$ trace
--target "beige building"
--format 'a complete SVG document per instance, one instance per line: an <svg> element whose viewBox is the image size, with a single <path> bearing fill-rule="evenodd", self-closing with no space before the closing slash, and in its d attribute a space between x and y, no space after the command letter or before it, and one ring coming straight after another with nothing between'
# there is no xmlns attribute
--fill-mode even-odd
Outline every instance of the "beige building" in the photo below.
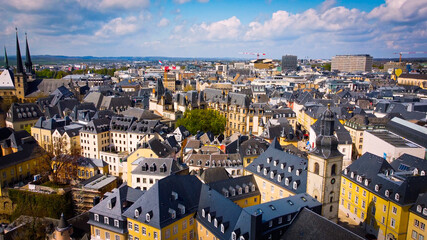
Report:
<svg viewBox="0 0 427 240"><path fill-rule="evenodd" d="M107 149L110 143L110 119L106 118L100 119L94 119L85 126L80 130L80 137L81 155L88 158L95 158L100 159L100 155L99 152Z"/></svg>
<svg viewBox="0 0 427 240"><path fill-rule="evenodd" d="M63 128L62 129L66 126L70 125L71 121L71 119L67 117L63 119L57 118L53 118L47 119L44 117L40 117L38 120L31 129L31 134L41 147L48 151L52 151L53 149L53 141L52 136L55 130Z"/></svg>
<svg viewBox="0 0 427 240"><path fill-rule="evenodd" d="M408 85L417 86L424 89L427 89L427 74L403 74L398 77L398 84L401 85Z"/></svg>
<svg viewBox="0 0 427 240"><path fill-rule="evenodd" d="M63 127L65 128L57 129L55 130L52 135L52 142L54 150L62 151L63 153L72 154L80 154L80 136L79 132L82 127L81 125L73 124L71 125ZM55 148L61 148L60 150Z"/></svg>
<svg viewBox="0 0 427 240"><path fill-rule="evenodd" d="M368 72L372 71L373 58L369 55L365 54L360 54L362 55L338 55L332 58L331 68L331 72L337 70L341 72Z"/></svg>

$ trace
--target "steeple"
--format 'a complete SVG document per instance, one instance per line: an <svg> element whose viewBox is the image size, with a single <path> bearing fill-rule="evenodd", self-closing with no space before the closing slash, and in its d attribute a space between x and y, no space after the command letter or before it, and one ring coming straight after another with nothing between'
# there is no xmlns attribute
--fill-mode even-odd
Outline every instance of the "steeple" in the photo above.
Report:
<svg viewBox="0 0 427 240"><path fill-rule="evenodd" d="M9 65L7 54L6 48L4 45L4 57L5 65L5 69L9 69L10 66Z"/></svg>
<svg viewBox="0 0 427 240"><path fill-rule="evenodd" d="M16 30L16 52L17 62L17 66L16 73L22 73L20 74L24 73L22 60L21 55L19 43L18 39L18 35L17 28L15 28Z"/></svg>
<svg viewBox="0 0 427 240"><path fill-rule="evenodd" d="M338 151L337 147L338 145L338 141L334 133L335 118L334 114L330 108L330 103L328 109L324 112L320 118L321 123L320 130L320 135L316 139L316 147L312 153L326 159L333 157L341 156L342 154Z"/></svg>
<svg viewBox="0 0 427 240"><path fill-rule="evenodd" d="M30 53L29 46L28 42L27 33L25 33L26 39L26 63L25 61L26 71L28 73L32 73L32 63Z"/></svg>

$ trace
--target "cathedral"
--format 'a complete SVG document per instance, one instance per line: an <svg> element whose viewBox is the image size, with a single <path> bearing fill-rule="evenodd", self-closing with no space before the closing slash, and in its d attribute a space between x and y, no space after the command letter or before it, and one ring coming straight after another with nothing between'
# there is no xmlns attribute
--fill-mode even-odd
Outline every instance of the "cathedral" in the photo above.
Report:
<svg viewBox="0 0 427 240"><path fill-rule="evenodd" d="M5 68L0 75L0 96L1 100L10 103L18 101L19 102L32 102L36 100L32 97L28 96L31 91L29 85L29 81L34 81L34 72L32 67L32 63L30 54L28 42L28 38L26 36L26 55L25 68L22 60L19 42L18 37L18 32L16 32L16 56L17 60L16 71L14 74L12 67L9 64L6 49L5 47Z"/></svg>

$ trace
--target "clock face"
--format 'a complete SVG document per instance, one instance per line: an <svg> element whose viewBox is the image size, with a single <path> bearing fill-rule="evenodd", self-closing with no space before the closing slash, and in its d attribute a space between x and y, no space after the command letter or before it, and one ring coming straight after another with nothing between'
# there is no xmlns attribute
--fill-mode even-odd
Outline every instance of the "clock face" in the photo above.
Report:
<svg viewBox="0 0 427 240"><path fill-rule="evenodd" d="M334 184L335 182L335 178L332 178L331 180L331 184Z"/></svg>

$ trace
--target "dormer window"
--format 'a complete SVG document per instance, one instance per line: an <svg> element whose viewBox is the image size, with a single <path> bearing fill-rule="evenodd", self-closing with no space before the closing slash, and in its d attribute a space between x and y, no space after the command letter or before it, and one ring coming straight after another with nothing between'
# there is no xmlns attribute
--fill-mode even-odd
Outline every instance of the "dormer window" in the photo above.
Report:
<svg viewBox="0 0 427 240"><path fill-rule="evenodd" d="M375 191L378 192L379 190L379 185L377 185L379 184L375 185Z"/></svg>
<svg viewBox="0 0 427 240"><path fill-rule="evenodd" d="M285 163L281 163L281 167L280 165L281 169L284 169L286 165Z"/></svg>
<svg viewBox="0 0 427 240"><path fill-rule="evenodd" d="M282 178L280 174L277 176L277 181L280 182L282 181Z"/></svg>
<svg viewBox="0 0 427 240"><path fill-rule="evenodd" d="M204 209L202 209L202 217L206 218L204 217L206 217L206 212L208 212Z"/></svg>
<svg viewBox="0 0 427 240"><path fill-rule="evenodd" d="M245 240L245 237L244 236L240 236L239 240Z"/></svg>
<svg viewBox="0 0 427 240"><path fill-rule="evenodd" d="M238 193L239 195L242 194L242 188L240 187L238 187Z"/></svg>
<svg viewBox="0 0 427 240"><path fill-rule="evenodd" d="M251 187L251 191L255 191L256 189L256 187L254 183Z"/></svg>
<svg viewBox="0 0 427 240"><path fill-rule="evenodd" d="M148 212L146 215L146 222L150 222L151 218L151 216Z"/></svg>
<svg viewBox="0 0 427 240"><path fill-rule="evenodd" d="M185 206L181 204L178 204L178 208L180 209L180 213L183 214L185 214Z"/></svg>
<svg viewBox="0 0 427 240"><path fill-rule="evenodd" d="M270 178L272 178L273 180L274 176L274 171L271 171L270 174Z"/></svg>
<svg viewBox="0 0 427 240"><path fill-rule="evenodd" d="M269 163L273 160L272 159L271 157L267 157L267 163Z"/></svg>
<svg viewBox="0 0 427 240"><path fill-rule="evenodd" d="M210 213L208 215L208 222L211 222L212 221L212 217Z"/></svg>
<svg viewBox="0 0 427 240"><path fill-rule="evenodd" d="M293 183L293 188L295 191L298 187L298 184L295 180Z"/></svg>
<svg viewBox="0 0 427 240"><path fill-rule="evenodd" d="M257 168L257 172L260 172L262 168L261 165L258 165Z"/></svg>
<svg viewBox="0 0 427 240"><path fill-rule="evenodd" d="M390 190L386 190L385 192L385 196L388 197L389 197L390 192L388 191Z"/></svg>
<svg viewBox="0 0 427 240"><path fill-rule="evenodd" d="M223 189L223 192L224 196L228 198L229 196L229 191L225 189Z"/></svg>
<svg viewBox="0 0 427 240"><path fill-rule="evenodd" d="M354 172L351 172L351 178L354 178Z"/></svg>
<svg viewBox="0 0 427 240"><path fill-rule="evenodd" d="M424 208L423 211L423 215L427 215L427 208Z"/></svg>
<svg viewBox="0 0 427 240"><path fill-rule="evenodd" d="M276 160L273 162L274 166L277 166L279 161L277 160Z"/></svg>
<svg viewBox="0 0 427 240"><path fill-rule="evenodd" d="M268 173L268 169L266 168L264 168L264 175L267 175Z"/></svg>
<svg viewBox="0 0 427 240"><path fill-rule="evenodd" d="M422 211L422 206L421 205L417 205L417 212L421 213Z"/></svg>
<svg viewBox="0 0 427 240"><path fill-rule="evenodd" d="M418 169L416 167L413 172L414 172L414 175L418 175Z"/></svg>
<svg viewBox="0 0 427 240"><path fill-rule="evenodd" d="M112 204L111 199L108 203L108 209L112 209Z"/></svg>
<svg viewBox="0 0 427 240"><path fill-rule="evenodd" d="M173 209L169 208L168 212L169 212L172 219L175 219L176 217L176 211Z"/></svg>
<svg viewBox="0 0 427 240"><path fill-rule="evenodd" d="M231 195L234 196L236 195L236 192L234 188L232 188L231 191Z"/></svg>
<svg viewBox="0 0 427 240"><path fill-rule="evenodd" d="M398 201L399 201L400 197L400 196L397 192L395 195L395 200Z"/></svg>
<svg viewBox="0 0 427 240"><path fill-rule="evenodd" d="M364 182L365 186L368 186L369 184L368 178L367 180L366 178Z"/></svg>
<svg viewBox="0 0 427 240"><path fill-rule="evenodd" d="M249 193L249 186L246 185L245 188L245 193Z"/></svg>
<svg viewBox="0 0 427 240"><path fill-rule="evenodd" d="M214 222L214 227L216 227L217 229L218 225L218 221L215 217Z"/></svg>
<svg viewBox="0 0 427 240"><path fill-rule="evenodd" d="M177 200L178 198L178 193L177 193L173 191L172 191L171 195L172 195L173 200Z"/></svg>
<svg viewBox="0 0 427 240"><path fill-rule="evenodd" d="M236 240L237 238L237 236L235 232L233 230L232 235L232 240Z"/></svg>
<svg viewBox="0 0 427 240"><path fill-rule="evenodd" d="M285 180L285 185L288 186L289 186L290 180L291 179L287 178Z"/></svg>
<svg viewBox="0 0 427 240"><path fill-rule="evenodd" d="M223 233L225 232L225 228L224 224L221 224L220 226L222 234Z"/></svg>
<svg viewBox="0 0 427 240"><path fill-rule="evenodd" d="M358 182L362 182L362 177L359 175L357 175L357 180Z"/></svg>
<svg viewBox="0 0 427 240"><path fill-rule="evenodd" d="M425 171L423 169L420 174L421 176L425 176Z"/></svg>
<svg viewBox="0 0 427 240"><path fill-rule="evenodd" d="M345 176L346 174L347 176L348 171L346 168L344 171Z"/></svg>
<svg viewBox="0 0 427 240"><path fill-rule="evenodd" d="M299 169L296 171L296 175L299 176L301 172L301 170Z"/></svg>
<svg viewBox="0 0 427 240"><path fill-rule="evenodd" d="M137 209L135 209L134 214L135 218L138 218L140 214L139 210Z"/></svg>

